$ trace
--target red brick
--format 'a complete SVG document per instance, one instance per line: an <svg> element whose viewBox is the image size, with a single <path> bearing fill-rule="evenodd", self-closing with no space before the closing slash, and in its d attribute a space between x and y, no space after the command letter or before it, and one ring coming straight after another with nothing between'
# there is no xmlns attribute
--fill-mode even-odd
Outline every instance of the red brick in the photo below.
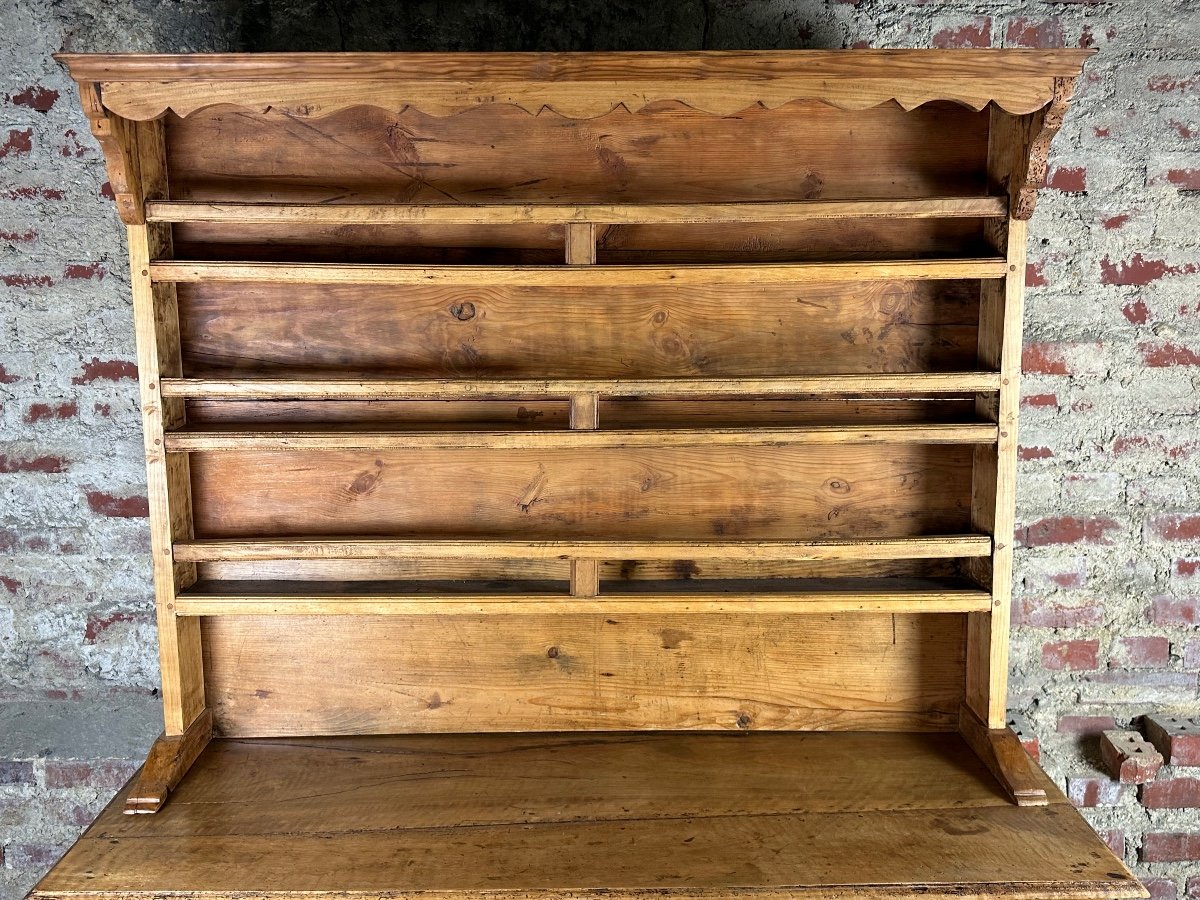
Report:
<svg viewBox="0 0 1200 900"><path fill-rule="evenodd" d="M1183 662L1184 669L1195 671L1200 671L1200 637L1189 639L1184 645L1182 652Z"/></svg>
<svg viewBox="0 0 1200 900"><path fill-rule="evenodd" d="M1009 47L1019 47L1039 49L1062 48L1065 42L1062 25L1058 18L1050 18L1039 21L1018 17L1009 22L1006 30L1005 45Z"/></svg>
<svg viewBox="0 0 1200 900"><path fill-rule="evenodd" d="M1175 766L1200 766L1200 719L1188 719L1176 716L1150 715L1143 720L1143 731L1169 764Z"/></svg>
<svg viewBox="0 0 1200 900"><path fill-rule="evenodd" d="M1151 832L1143 835L1140 857L1142 862L1180 862L1200 860L1200 833L1170 832Z"/></svg>
<svg viewBox="0 0 1200 900"><path fill-rule="evenodd" d="M21 582L13 578L6 576L0 576L0 583L9 593L16 594L22 585Z"/></svg>
<svg viewBox="0 0 1200 900"><path fill-rule="evenodd" d="M1151 517L1148 522L1148 531L1153 535L1164 541L1175 541L1192 542L1200 540L1200 514L1192 513L1182 513L1178 514L1160 514Z"/></svg>
<svg viewBox="0 0 1200 900"><path fill-rule="evenodd" d="M1044 262L1026 263L1025 283L1027 287L1036 287L1047 286L1049 283L1044 274Z"/></svg>
<svg viewBox="0 0 1200 900"><path fill-rule="evenodd" d="M66 158L83 158L88 152L89 148L80 142L78 138L78 133L73 129L67 129L64 134L64 142L60 148L61 155Z"/></svg>
<svg viewBox="0 0 1200 900"><path fill-rule="evenodd" d="M137 378L137 368L135 363L123 360L102 360L94 356L91 361L82 363L83 374L72 379L72 383L78 385L92 383L99 380L109 380L114 381Z"/></svg>
<svg viewBox="0 0 1200 900"><path fill-rule="evenodd" d="M1166 173L1166 181L1182 190L1195 191L1200 191L1200 169L1169 169ZM1186 136L1190 137L1192 133L1188 132Z"/></svg>
<svg viewBox="0 0 1200 900"><path fill-rule="evenodd" d="M0 785L32 784L36 781L32 762L23 760L0 760Z"/></svg>
<svg viewBox="0 0 1200 900"><path fill-rule="evenodd" d="M103 632L114 625L136 621L138 617L130 613L116 612L105 615L89 614L86 625L84 643L89 644L94 644Z"/></svg>
<svg viewBox="0 0 1200 900"><path fill-rule="evenodd" d="M1200 598L1192 597L1185 597L1181 598L1164 596L1153 597L1147 613L1149 620L1159 626L1191 626L1200 625Z"/></svg>
<svg viewBox="0 0 1200 900"><path fill-rule="evenodd" d="M9 869L31 871L29 870L43 871L52 866L63 854L66 848L58 845L16 844L9 844L5 849L5 862Z"/></svg>
<svg viewBox="0 0 1200 900"><path fill-rule="evenodd" d="M1064 167L1052 169L1046 183L1048 188L1069 193L1079 193L1087 191L1087 176L1086 169L1082 167Z"/></svg>
<svg viewBox="0 0 1200 900"><path fill-rule="evenodd" d="M0 282L9 287L47 287L54 285L54 280L51 276L44 274L16 273L5 273L0 276Z"/></svg>
<svg viewBox="0 0 1200 900"><path fill-rule="evenodd" d="M9 156L26 154L32 152L32 128L22 130L10 128L6 139L0 146L0 158L4 158Z"/></svg>
<svg viewBox="0 0 1200 900"><path fill-rule="evenodd" d="M1017 453L1019 459L1023 461L1033 461L1054 458L1054 453L1050 448L1044 447L1030 447L1020 446Z"/></svg>
<svg viewBox="0 0 1200 900"><path fill-rule="evenodd" d="M19 380L19 376L8 373L4 366L0 364L0 384L11 384Z"/></svg>
<svg viewBox="0 0 1200 900"><path fill-rule="evenodd" d="M1123 455L1131 452L1150 451L1163 458L1173 460L1182 459L1192 455L1200 445L1199 441L1168 442L1164 435L1128 435L1117 438L1114 442L1112 449L1115 456Z"/></svg>
<svg viewBox="0 0 1200 900"><path fill-rule="evenodd" d="M1142 785L1139 799L1143 806L1153 809L1187 809L1200 808L1200 778L1186 777L1177 777Z"/></svg>
<svg viewBox="0 0 1200 900"><path fill-rule="evenodd" d="M1188 878L1186 882L1186 897L1190 900L1200 900L1200 875L1195 875Z"/></svg>
<svg viewBox="0 0 1200 900"><path fill-rule="evenodd" d="M74 402L67 402L54 406L44 403L37 403L31 404L25 416L25 422L32 423L47 420L59 420L71 418L78 415L78 405Z"/></svg>
<svg viewBox="0 0 1200 900"><path fill-rule="evenodd" d="M1076 544L1111 545L1109 533L1121 527L1119 523L1109 518L1102 516L1083 518L1068 516L1047 517L1019 528L1018 535L1020 544L1025 547L1031 547Z"/></svg>
<svg viewBox="0 0 1200 900"><path fill-rule="evenodd" d="M1101 283L1111 285L1141 286L1169 275L1190 274L1195 273L1197 268L1193 263L1174 267L1161 260L1143 258L1142 253L1136 253L1127 261L1113 262L1107 255L1100 261Z"/></svg>
<svg viewBox="0 0 1200 900"><path fill-rule="evenodd" d="M83 264L70 264L65 267L63 279L78 280L101 280L106 276L107 271L103 264L98 262Z"/></svg>
<svg viewBox="0 0 1200 900"><path fill-rule="evenodd" d="M19 92L8 97L9 102L15 106L27 107L41 113L45 113L50 110L59 97L59 92L39 85L30 86Z"/></svg>
<svg viewBox="0 0 1200 900"><path fill-rule="evenodd" d="M1103 840L1116 857L1123 860L1126 852L1126 841L1124 832L1117 829L1110 829L1101 834Z"/></svg>
<svg viewBox="0 0 1200 900"><path fill-rule="evenodd" d="M1167 638L1159 636L1131 636L1120 638L1114 646L1110 666L1128 669L1154 669L1167 667L1170 660L1170 643Z"/></svg>
<svg viewBox="0 0 1200 900"><path fill-rule="evenodd" d="M1193 350L1168 341L1158 341L1138 344L1138 348L1146 365L1151 367L1200 366L1200 354Z"/></svg>
<svg viewBox="0 0 1200 900"><path fill-rule="evenodd" d="M1076 639L1047 643L1042 647L1042 663L1045 668L1052 670L1070 670L1074 671L1093 670L1098 668L1099 641L1095 639Z"/></svg>
<svg viewBox="0 0 1200 900"><path fill-rule="evenodd" d="M1028 755L1036 761L1040 761L1040 742L1027 719L1022 715L1018 713L1009 717L1007 724L1017 737Z"/></svg>
<svg viewBox="0 0 1200 900"><path fill-rule="evenodd" d="M1107 774L1126 784L1143 784L1153 780L1164 762L1162 755L1139 732L1127 730L1107 730L1102 733L1100 744L1101 754Z"/></svg>
<svg viewBox="0 0 1200 900"><path fill-rule="evenodd" d="M1052 598L1040 597L1024 597L1014 604L1013 617L1016 624L1032 627L1058 628L1084 627L1101 625L1104 620L1104 606L1100 602L1087 600L1077 605L1065 604Z"/></svg>
<svg viewBox="0 0 1200 900"><path fill-rule="evenodd" d="M1128 321L1133 324L1146 324L1150 319L1149 309L1140 297L1132 301L1125 303L1122 307L1122 312Z"/></svg>
<svg viewBox="0 0 1200 900"><path fill-rule="evenodd" d="M115 518L143 518L148 517L148 499L142 496L120 497L99 491L87 491L86 496L88 504L92 511L100 515Z"/></svg>
<svg viewBox="0 0 1200 900"><path fill-rule="evenodd" d="M101 198L109 200L115 200L115 194L109 181L105 181L101 186L99 193Z"/></svg>
<svg viewBox="0 0 1200 900"><path fill-rule="evenodd" d="M957 27L946 27L941 29L932 36L932 45L936 48L950 49L963 48L986 48L991 46L991 37L992 21L990 17L981 17L968 24Z"/></svg>
<svg viewBox="0 0 1200 900"><path fill-rule="evenodd" d="M37 239L37 232L31 229L27 229L26 231L22 232L0 230L0 241L11 243L30 243Z"/></svg>
<svg viewBox="0 0 1200 900"><path fill-rule="evenodd" d="M1175 882L1169 879L1141 876L1138 881L1146 888L1150 895L1150 900L1177 900L1177 890Z"/></svg>
<svg viewBox="0 0 1200 900"><path fill-rule="evenodd" d="M1025 408L1058 408L1058 399L1056 394L1044 394L1028 395L1022 398L1021 402L1021 406Z"/></svg>
<svg viewBox="0 0 1200 900"><path fill-rule="evenodd" d="M46 787L51 788L68 788L84 786L109 790L116 790L122 787L137 769L137 765L128 761L116 760L83 761L69 760L46 760Z"/></svg>
<svg viewBox="0 0 1200 900"><path fill-rule="evenodd" d="M1131 216L1126 212L1102 219L1102 227L1106 230L1114 230L1119 229L1125 225L1130 220Z"/></svg>
<svg viewBox="0 0 1200 900"><path fill-rule="evenodd" d="M1067 778L1067 796L1076 807L1087 808L1106 806L1114 806L1119 803L1124 790L1120 783L1104 777L1094 776L1082 776Z"/></svg>
<svg viewBox="0 0 1200 900"><path fill-rule="evenodd" d="M1200 84L1200 78L1188 78L1178 79L1168 76L1155 76L1148 80L1148 88L1151 92L1162 93L1171 93L1176 92L1185 93L1194 89Z"/></svg>
<svg viewBox="0 0 1200 900"><path fill-rule="evenodd" d="M1051 343L1033 343L1024 346L1022 356L1022 368L1024 373L1030 374L1053 375L1067 375L1072 374L1065 356L1063 345Z"/></svg>
<svg viewBox="0 0 1200 900"><path fill-rule="evenodd" d="M0 474L8 474L22 472L31 472L49 474L55 474L63 472L66 467L66 462L60 457L48 455L30 458L13 458L6 455L0 454Z"/></svg>
<svg viewBox="0 0 1200 900"><path fill-rule="evenodd" d="M9 188L4 196L10 200L30 200L35 199L59 201L66 199L65 192L58 188L41 186L40 187L22 186L21 187Z"/></svg>
<svg viewBox="0 0 1200 900"><path fill-rule="evenodd" d="M1186 139L1191 139L1197 136L1198 133L1191 128L1189 124L1175 119L1170 119L1168 124L1176 133L1180 137Z"/></svg>

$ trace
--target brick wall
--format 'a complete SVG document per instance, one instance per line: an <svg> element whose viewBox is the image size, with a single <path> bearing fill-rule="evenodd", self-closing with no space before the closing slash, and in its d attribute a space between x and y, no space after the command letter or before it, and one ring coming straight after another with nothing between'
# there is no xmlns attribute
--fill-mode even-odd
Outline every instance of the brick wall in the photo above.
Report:
<svg viewBox="0 0 1200 900"><path fill-rule="evenodd" d="M954 2L887 0L673 0L657 3L532 0L519 4L466 0L439 19L436 4L370 4L344 0L173 0L26 0L6 4L0 48L0 727L0 900L21 896L127 775L156 731L156 664L130 305L121 228L113 211L100 158L69 82L48 55L57 50L746 48L873 46L1092 46L1098 48L1054 151L1049 182L1033 222L1029 261L1011 707L1046 766L1160 898L1200 897L1200 769L1168 759L1147 785L1125 783L1101 761L1101 732L1149 729L1143 715L1197 717L1200 654L1200 245L1200 5L1194 0L1057 0Z"/></svg>

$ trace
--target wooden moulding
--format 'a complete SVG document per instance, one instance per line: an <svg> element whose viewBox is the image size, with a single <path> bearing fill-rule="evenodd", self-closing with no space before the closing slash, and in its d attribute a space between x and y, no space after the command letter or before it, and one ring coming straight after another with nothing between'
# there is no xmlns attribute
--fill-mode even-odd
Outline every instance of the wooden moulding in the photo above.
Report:
<svg viewBox="0 0 1200 900"><path fill-rule="evenodd" d="M747 378L569 379L407 379L337 377L333 378L230 377L162 378L161 389L163 397L187 397L217 400L258 399L360 399L456 400L479 399L569 398L581 394L593 393L608 396L715 397L719 396L772 397L791 395L829 395L863 393L898 394L948 394L997 391L1002 384L999 372L868 374L831 373L826 375Z"/></svg>
<svg viewBox="0 0 1200 900"><path fill-rule="evenodd" d="M446 204L329 204L156 201L146 203L147 221L179 223L337 225L424 224L433 225L516 224L589 224L594 225L748 223L781 222L849 218L990 218L1007 216L1008 198L1004 196L927 198L904 200L829 200L662 204L568 204L544 203Z"/></svg>
<svg viewBox="0 0 1200 900"><path fill-rule="evenodd" d="M870 443L979 444L996 443L997 426L986 423L940 423L917 425L882 425L853 428L841 426L814 426L790 428L706 428L598 430L594 424L596 405L593 399L591 409L592 425L572 425L572 430L510 431L393 431L346 429L299 430L223 428L212 429L194 428L167 433L164 443L168 451L194 452L264 450L368 450L405 448L438 449L548 449L697 446Z"/></svg>
<svg viewBox="0 0 1200 900"><path fill-rule="evenodd" d="M797 100L813 100L851 111L894 102L907 109L943 99L979 110L992 103L1014 114L1029 114L1049 103L1056 78L1075 77L1092 50L866 50L858 51L746 51L663 54L612 53L342 54L281 54L184 56L58 54L78 82L100 83L106 105L117 114L133 120L154 119L169 111L185 117L213 105L228 104L255 112L269 107L294 117L320 117L362 103L394 109L413 104L429 115L449 115L486 103L511 103L534 115L547 108L569 118L591 118L621 106L634 112L659 101L675 101L712 114L729 115L756 104L774 107Z"/></svg>
<svg viewBox="0 0 1200 900"><path fill-rule="evenodd" d="M984 557L992 552L992 539L988 536L971 534L883 539L794 541L790 540L692 541L666 540L511 540L351 538L288 538L191 540L175 543L174 553L176 561L195 562L231 560L330 559L580 559L697 560L720 559L757 560L918 559Z"/></svg>
<svg viewBox="0 0 1200 900"><path fill-rule="evenodd" d="M964 703L960 709L960 732L967 743L993 774L1013 801L1020 806L1045 806L1048 802L1046 791L1040 784L1036 765L1023 748L1020 741L1009 727L991 728Z"/></svg>
<svg viewBox="0 0 1200 900"><path fill-rule="evenodd" d="M432 285L551 287L595 287L674 285L722 285L860 281L897 279L913 280L1003 279L1008 272L1004 258L951 260L917 260L768 264L657 266L653 265L487 266L462 265L440 266L309 263L264 263L159 261L150 263L151 278L157 282L194 283L220 283Z"/></svg>
<svg viewBox="0 0 1200 900"><path fill-rule="evenodd" d="M168 795L179 783L213 736L213 712L207 707L180 736L161 735L153 744L145 763L135 779L134 785L126 799L124 813L129 814L142 814L155 813L165 804Z"/></svg>

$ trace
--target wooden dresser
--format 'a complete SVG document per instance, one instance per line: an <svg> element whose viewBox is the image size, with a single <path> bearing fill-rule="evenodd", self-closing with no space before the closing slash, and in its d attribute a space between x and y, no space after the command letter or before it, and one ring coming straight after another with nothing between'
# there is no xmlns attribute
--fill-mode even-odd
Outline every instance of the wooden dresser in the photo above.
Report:
<svg viewBox="0 0 1200 900"><path fill-rule="evenodd" d="M1086 50L577 54L67 55L127 229L147 460L165 726L143 769L35 891L37 898L597 897L1135 898L1147 895L1024 751L1005 721L1017 409L1027 222Z"/></svg>

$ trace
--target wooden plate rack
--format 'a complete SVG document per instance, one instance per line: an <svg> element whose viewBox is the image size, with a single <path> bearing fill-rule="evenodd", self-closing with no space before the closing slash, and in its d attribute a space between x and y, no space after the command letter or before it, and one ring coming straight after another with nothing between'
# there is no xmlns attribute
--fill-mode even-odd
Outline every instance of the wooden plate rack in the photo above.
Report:
<svg viewBox="0 0 1200 900"><path fill-rule="evenodd" d="M141 772L36 890L36 897L585 897L1146 897L1021 747L1006 721L1016 430L1026 232L1049 149L1088 51L901 51L760 53L64 55L98 139L128 236L149 487L165 728Z"/></svg>

